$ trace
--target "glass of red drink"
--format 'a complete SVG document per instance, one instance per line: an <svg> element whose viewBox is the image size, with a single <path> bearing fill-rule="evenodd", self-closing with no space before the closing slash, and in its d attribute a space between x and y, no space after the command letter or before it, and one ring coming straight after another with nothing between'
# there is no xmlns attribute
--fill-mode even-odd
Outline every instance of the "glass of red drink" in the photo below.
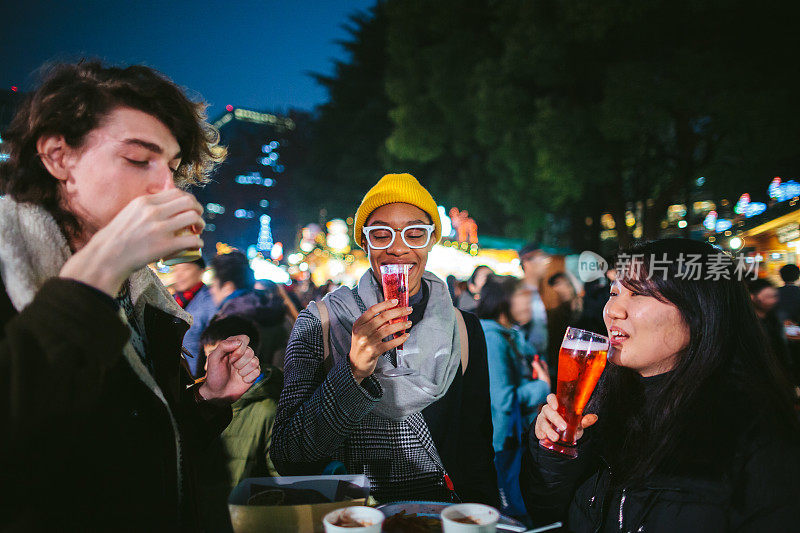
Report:
<svg viewBox="0 0 800 533"><path fill-rule="evenodd" d="M382 286L385 300L397 299L399 307L409 307L409 277L410 264L389 264L380 266ZM412 374L416 372L401 365L403 345L401 344L397 349L396 353L397 359L397 368L389 370L383 373L388 376L396 376ZM405 316L391 320L391 323L403 322L409 319ZM394 334L395 339L401 336L406 332L403 330Z"/></svg>
<svg viewBox="0 0 800 533"><path fill-rule="evenodd" d="M558 413L563 417L567 425L565 431L558 431L559 438L555 443L546 438L539 441L541 446L573 458L577 457L576 444L576 434L585 408L606 365L609 340L606 336L568 326L559 352L557 384Z"/></svg>

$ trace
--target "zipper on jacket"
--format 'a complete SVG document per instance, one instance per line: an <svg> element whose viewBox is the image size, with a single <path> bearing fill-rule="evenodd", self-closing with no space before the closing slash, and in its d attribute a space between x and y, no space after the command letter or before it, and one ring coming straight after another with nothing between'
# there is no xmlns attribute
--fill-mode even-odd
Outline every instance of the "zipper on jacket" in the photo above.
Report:
<svg viewBox="0 0 800 533"><path fill-rule="evenodd" d="M604 492L600 501L599 514L598 520L594 524L594 533L599 533L603 528L605 517L605 510L608 503L608 485L606 485ZM593 498L595 501L590 501L590 507L595 506L599 486L602 475L598 472L595 481L593 493ZM608 475L609 483L611 478L612 472L610 465L602 455L598 454L599 459L605 464L604 468Z"/></svg>
<svg viewBox="0 0 800 533"><path fill-rule="evenodd" d="M623 515L624 505L626 498L626 493L627 489L623 489L620 501L618 520L619 520L619 531L623 531L624 516Z"/></svg>

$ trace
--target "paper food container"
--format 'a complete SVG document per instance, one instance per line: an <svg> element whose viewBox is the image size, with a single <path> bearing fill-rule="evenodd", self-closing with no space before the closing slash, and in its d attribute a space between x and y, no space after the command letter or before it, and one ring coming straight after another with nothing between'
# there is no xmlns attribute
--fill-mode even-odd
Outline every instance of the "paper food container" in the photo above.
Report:
<svg viewBox="0 0 800 533"><path fill-rule="evenodd" d="M332 510L344 507L368 504L370 483L365 475L333 475L329 476L307 476L252 478L243 480L230 494L228 504L234 533L262 533L266 531L273 533L315 533L324 531L323 517ZM298 503L279 505L270 504L282 497L286 501Z"/></svg>

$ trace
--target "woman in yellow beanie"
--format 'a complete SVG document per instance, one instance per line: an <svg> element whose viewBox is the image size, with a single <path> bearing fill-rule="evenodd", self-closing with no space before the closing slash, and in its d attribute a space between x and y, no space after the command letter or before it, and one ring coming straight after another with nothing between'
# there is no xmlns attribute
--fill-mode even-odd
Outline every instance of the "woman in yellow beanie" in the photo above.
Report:
<svg viewBox="0 0 800 533"><path fill-rule="evenodd" d="M454 309L446 284L425 269L428 254L442 234L436 202L411 174L391 174L383 177L365 196L355 215L355 240L367 251L371 266L354 289L342 287L300 313L293 329L286 353L284 385L274 429L271 457L281 475L317 474L332 460L342 461L350 474L366 474L371 482L371 494L380 502L405 500L462 501L482 502L497 506L499 500L493 457L487 357L484 336L477 317ZM397 301L383 301L380 266L387 264L408 264L410 307L397 307ZM402 343L402 358L398 360L397 349ZM407 318L391 325L391 319ZM402 336L393 339L393 334L405 331Z"/></svg>

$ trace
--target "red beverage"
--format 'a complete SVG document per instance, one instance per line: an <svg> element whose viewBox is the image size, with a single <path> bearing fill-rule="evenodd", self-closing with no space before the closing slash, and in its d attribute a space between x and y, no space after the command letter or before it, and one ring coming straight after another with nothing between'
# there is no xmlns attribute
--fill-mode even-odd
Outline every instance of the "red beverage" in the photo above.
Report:
<svg viewBox="0 0 800 533"><path fill-rule="evenodd" d="M410 264L390 264L380 266L383 291L385 300L389 300L394 299L399 300L397 306L402 307L409 307L408 278L410 268ZM408 318L404 316L392 320L391 323L404 322ZM405 333L405 330L393 334L396 339ZM399 345L397 350L402 350L403 346Z"/></svg>
<svg viewBox="0 0 800 533"><path fill-rule="evenodd" d="M596 334L572 328L568 328L559 352L557 387L558 412L565 420L567 427L564 431L559 431L559 438L556 444L545 438L539 443L545 447L571 457L576 457L577 453L574 447L576 443L576 433L585 408L606 365L608 348L608 338Z"/></svg>

